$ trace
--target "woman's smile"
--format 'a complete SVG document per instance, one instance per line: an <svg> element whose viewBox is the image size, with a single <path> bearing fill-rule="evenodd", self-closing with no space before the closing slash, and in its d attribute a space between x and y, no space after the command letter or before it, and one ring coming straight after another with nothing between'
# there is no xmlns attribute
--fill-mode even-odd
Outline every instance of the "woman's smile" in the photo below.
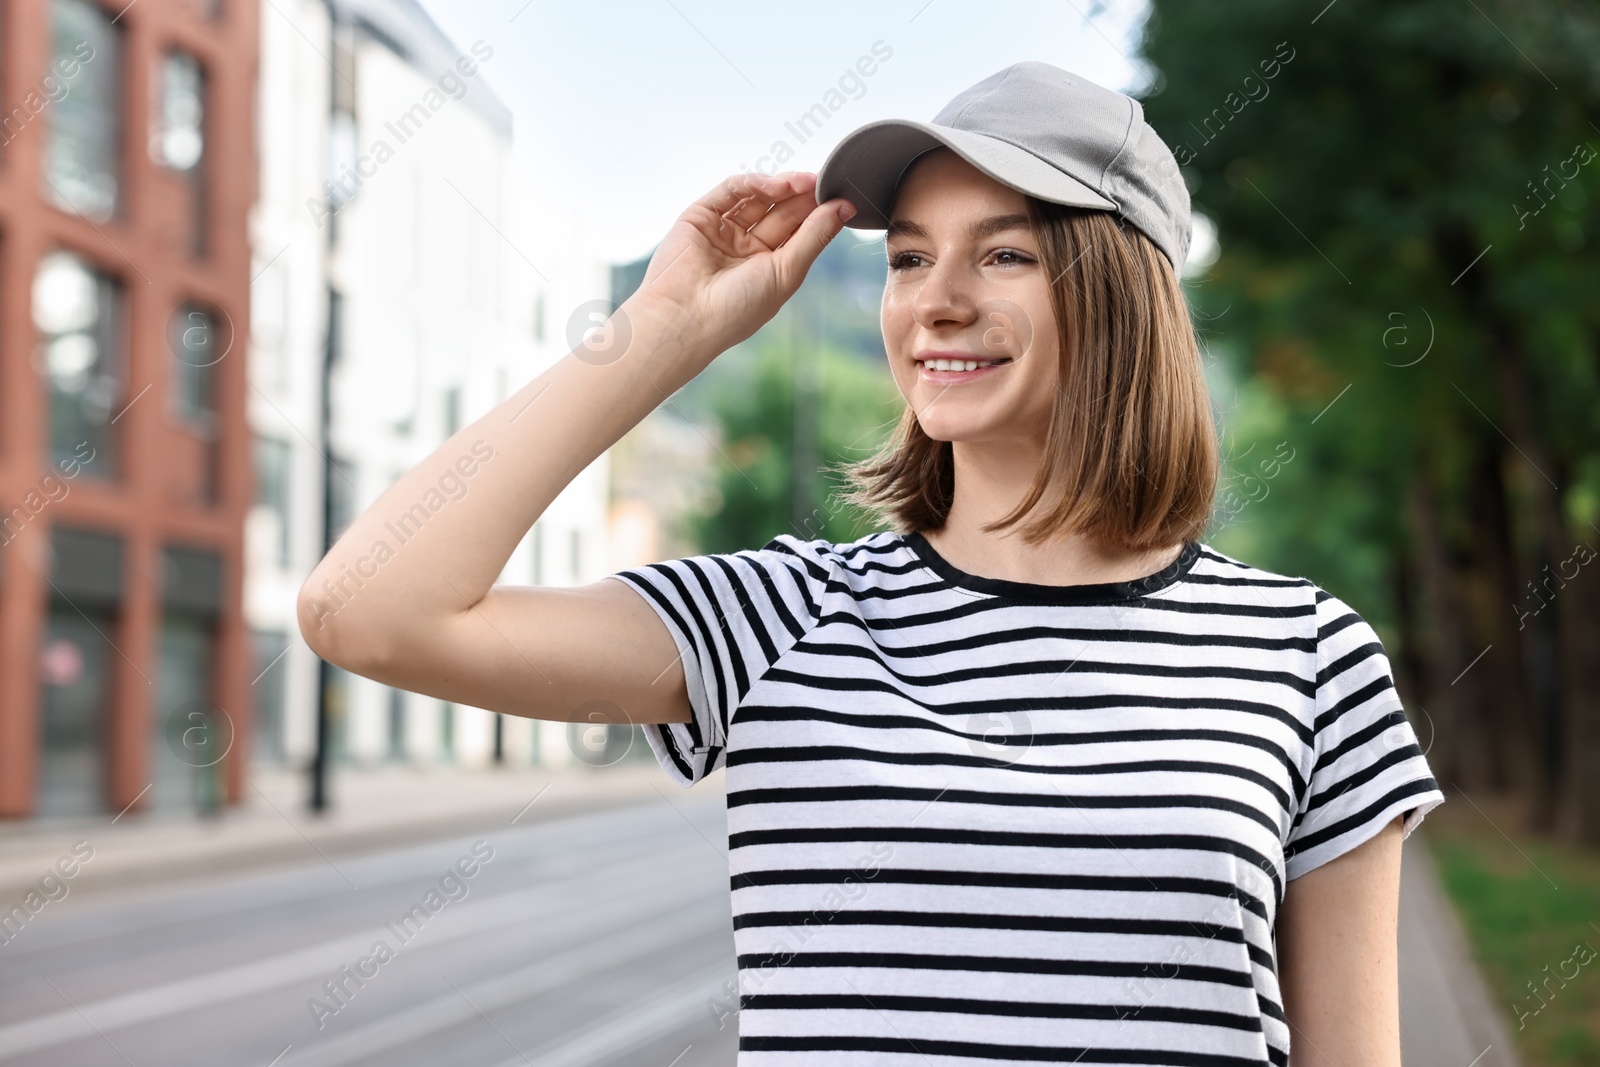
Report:
<svg viewBox="0 0 1600 1067"><path fill-rule="evenodd" d="M919 379L937 384L950 385L972 382L999 372L1014 363L1011 357L980 357L958 352L931 351L913 357L917 364Z"/></svg>

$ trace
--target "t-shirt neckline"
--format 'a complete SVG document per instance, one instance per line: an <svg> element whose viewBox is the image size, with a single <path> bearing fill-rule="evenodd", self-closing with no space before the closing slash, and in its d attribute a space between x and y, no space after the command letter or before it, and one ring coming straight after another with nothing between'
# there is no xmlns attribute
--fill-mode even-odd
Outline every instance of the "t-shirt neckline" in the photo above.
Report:
<svg viewBox="0 0 1600 1067"><path fill-rule="evenodd" d="M1008 599L1048 604L1081 604L1115 602L1139 598L1169 587L1187 575L1200 555L1199 541L1188 540L1176 559L1160 571L1138 578L1120 581L1066 585L1050 585L984 577L962 571L943 558L919 531L901 534L902 540L925 567L949 584L986 595Z"/></svg>

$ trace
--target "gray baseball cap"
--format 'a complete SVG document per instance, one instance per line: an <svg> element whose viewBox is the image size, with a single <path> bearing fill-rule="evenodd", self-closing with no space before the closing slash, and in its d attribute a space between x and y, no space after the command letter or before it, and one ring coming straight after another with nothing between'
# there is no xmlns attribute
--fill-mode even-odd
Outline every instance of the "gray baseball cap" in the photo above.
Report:
<svg viewBox="0 0 1600 1067"><path fill-rule="evenodd" d="M852 131L833 149L818 172L817 202L846 197L858 210L847 226L859 229L884 229L900 178L917 156L945 145L982 172L1009 187L1047 202L1114 212L1148 236L1181 274L1191 238L1190 198L1173 153L1145 120L1139 101L1044 62L1026 61L1007 67L958 94L929 123L900 119L874 121Z"/></svg>

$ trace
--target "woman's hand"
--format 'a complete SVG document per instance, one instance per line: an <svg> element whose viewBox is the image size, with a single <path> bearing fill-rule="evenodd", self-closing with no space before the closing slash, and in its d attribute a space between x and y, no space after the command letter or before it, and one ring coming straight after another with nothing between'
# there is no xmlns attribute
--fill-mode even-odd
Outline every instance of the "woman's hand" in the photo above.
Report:
<svg viewBox="0 0 1600 1067"><path fill-rule="evenodd" d="M749 172L728 178L682 213L653 254L640 288L627 303L650 306L652 312L678 325L673 334L684 352L696 353L702 364L755 333L799 287L814 260L856 210L842 197L818 206L814 195L816 175L789 171L773 177Z"/></svg>

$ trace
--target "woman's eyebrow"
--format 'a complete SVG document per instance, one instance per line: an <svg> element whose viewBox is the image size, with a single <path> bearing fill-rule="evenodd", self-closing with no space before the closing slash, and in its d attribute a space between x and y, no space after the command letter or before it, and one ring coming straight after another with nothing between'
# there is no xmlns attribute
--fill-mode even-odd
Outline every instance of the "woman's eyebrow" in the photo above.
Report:
<svg viewBox="0 0 1600 1067"><path fill-rule="evenodd" d="M970 239L976 240L1018 228L1031 228L1031 218L1024 213L990 216L973 223L969 230ZM891 221L885 232L885 240L901 237L927 240L929 236L928 230L910 219L897 219Z"/></svg>

